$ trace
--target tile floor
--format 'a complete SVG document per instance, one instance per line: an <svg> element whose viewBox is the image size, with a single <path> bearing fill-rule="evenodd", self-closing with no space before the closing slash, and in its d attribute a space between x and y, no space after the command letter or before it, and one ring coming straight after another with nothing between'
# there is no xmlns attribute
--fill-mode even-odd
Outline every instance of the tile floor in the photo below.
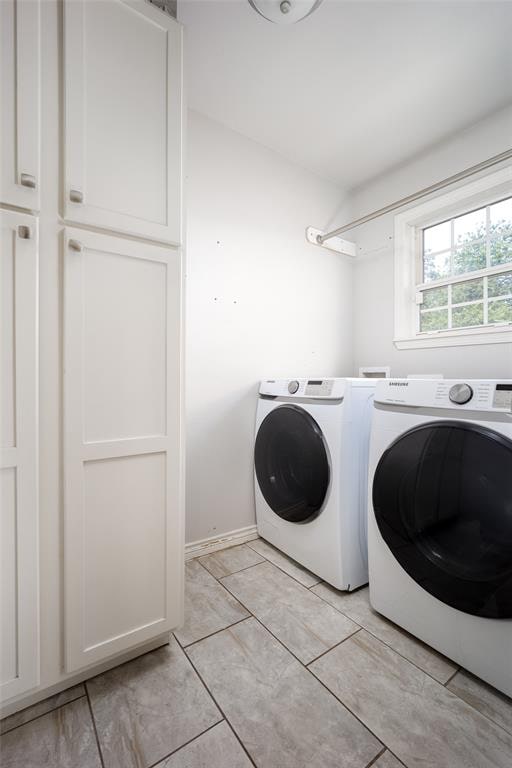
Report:
<svg viewBox="0 0 512 768"><path fill-rule="evenodd" d="M2 768L291 768L512 768L512 701L491 688L371 610L366 588L350 594L337 592L263 541L259 540L187 562L186 622L167 645L1 721L0 762Z"/></svg>

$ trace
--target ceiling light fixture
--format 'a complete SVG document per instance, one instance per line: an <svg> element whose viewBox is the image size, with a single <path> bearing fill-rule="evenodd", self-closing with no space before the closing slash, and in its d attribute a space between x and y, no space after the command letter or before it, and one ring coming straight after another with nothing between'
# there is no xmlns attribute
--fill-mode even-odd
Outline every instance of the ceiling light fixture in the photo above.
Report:
<svg viewBox="0 0 512 768"><path fill-rule="evenodd" d="M266 19L274 23L285 24L293 24L303 19L311 14L320 4L323 0L249 0L250 5L262 16Z"/></svg>

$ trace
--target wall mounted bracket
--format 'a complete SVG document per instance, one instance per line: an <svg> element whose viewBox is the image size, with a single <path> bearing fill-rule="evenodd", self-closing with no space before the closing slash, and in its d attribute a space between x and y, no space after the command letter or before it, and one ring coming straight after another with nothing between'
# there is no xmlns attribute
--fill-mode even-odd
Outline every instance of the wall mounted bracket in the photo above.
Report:
<svg viewBox="0 0 512 768"><path fill-rule="evenodd" d="M356 258L356 247L355 243L348 241L336 236L330 238L324 242L318 242L318 236L322 236L326 233L313 227L308 227L306 230L306 237L307 241L313 244L333 251L337 253L342 254L351 258Z"/></svg>

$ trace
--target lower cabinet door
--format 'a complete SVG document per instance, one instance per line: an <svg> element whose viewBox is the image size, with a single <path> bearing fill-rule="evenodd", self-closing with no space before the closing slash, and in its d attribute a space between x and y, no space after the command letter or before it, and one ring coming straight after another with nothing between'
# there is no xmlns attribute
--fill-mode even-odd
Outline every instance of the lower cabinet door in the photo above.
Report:
<svg viewBox="0 0 512 768"><path fill-rule="evenodd" d="M181 260L180 251L66 227L64 234L64 447L65 591L65 670L72 671L136 646L176 627L182 620L183 586L183 547L181 419Z"/></svg>
<svg viewBox="0 0 512 768"><path fill-rule="evenodd" d="M4 701L28 691L39 683L39 596L37 458L37 340L38 230L37 219L28 215L3 210L0 214L0 366L1 371L0 400L0 432L1 436L0 461L0 699Z"/></svg>

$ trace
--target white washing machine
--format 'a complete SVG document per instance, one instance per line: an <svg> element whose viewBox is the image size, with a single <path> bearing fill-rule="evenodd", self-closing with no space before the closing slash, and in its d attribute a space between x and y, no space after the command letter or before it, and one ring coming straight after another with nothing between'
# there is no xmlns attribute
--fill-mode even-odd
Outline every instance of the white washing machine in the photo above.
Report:
<svg viewBox="0 0 512 768"><path fill-rule="evenodd" d="M505 693L512 696L512 381L387 380L377 383L369 460L369 552L370 602L376 610L467 669Z"/></svg>
<svg viewBox="0 0 512 768"><path fill-rule="evenodd" d="M255 489L258 532L262 537L327 582L342 590L351 590L368 582L366 520L368 449L373 397L376 382L368 379L328 378L323 379L269 380L261 382L257 412L255 436Z"/></svg>

